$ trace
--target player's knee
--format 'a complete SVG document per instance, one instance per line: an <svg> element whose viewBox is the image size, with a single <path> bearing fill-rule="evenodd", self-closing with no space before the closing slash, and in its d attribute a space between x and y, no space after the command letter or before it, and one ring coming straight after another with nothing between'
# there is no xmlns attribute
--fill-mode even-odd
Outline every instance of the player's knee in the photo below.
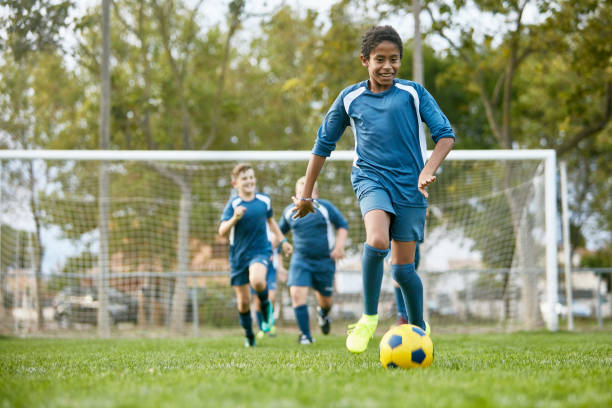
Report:
<svg viewBox="0 0 612 408"><path fill-rule="evenodd" d="M263 281L256 280L252 282L252 286L255 291L260 292L266 289L266 283L267 282Z"/></svg>
<svg viewBox="0 0 612 408"><path fill-rule="evenodd" d="M325 309L327 309L331 308L332 304L333 304L332 299L331 297L323 297L320 302L320 306Z"/></svg>
<svg viewBox="0 0 612 408"><path fill-rule="evenodd" d="M374 235L370 237L368 237L367 242L368 245L374 248L381 250L385 250L389 248L389 239L388 237L381 234L379 235Z"/></svg>
<svg viewBox="0 0 612 408"><path fill-rule="evenodd" d="M250 310L250 305L248 301L240 300L239 300L237 304L238 310L240 313L244 313Z"/></svg>

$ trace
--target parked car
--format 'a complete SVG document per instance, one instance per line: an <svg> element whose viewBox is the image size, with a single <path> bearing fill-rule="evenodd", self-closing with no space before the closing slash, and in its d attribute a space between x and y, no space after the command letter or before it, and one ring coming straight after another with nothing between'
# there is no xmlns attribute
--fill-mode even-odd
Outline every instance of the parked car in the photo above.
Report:
<svg viewBox="0 0 612 408"><path fill-rule="evenodd" d="M82 323L97 324L98 313L99 305L97 288L91 287L69 286L62 289L54 298L53 305L55 311L54 318L59 322L62 327L66 327L74 323ZM110 287L108 290L108 311L111 324L116 324L120 322L137 322L137 315L138 303L137 299L126 294L114 288Z"/></svg>

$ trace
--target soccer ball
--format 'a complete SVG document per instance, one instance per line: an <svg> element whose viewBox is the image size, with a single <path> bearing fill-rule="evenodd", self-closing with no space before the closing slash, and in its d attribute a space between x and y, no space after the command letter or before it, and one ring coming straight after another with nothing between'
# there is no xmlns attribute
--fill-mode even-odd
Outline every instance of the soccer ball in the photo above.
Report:
<svg viewBox="0 0 612 408"><path fill-rule="evenodd" d="M428 367L432 364L434 356L434 347L431 338L420 327L409 324L405 324L391 328L382 338L379 347L379 356L382 366L386 368L399 368Z"/></svg>

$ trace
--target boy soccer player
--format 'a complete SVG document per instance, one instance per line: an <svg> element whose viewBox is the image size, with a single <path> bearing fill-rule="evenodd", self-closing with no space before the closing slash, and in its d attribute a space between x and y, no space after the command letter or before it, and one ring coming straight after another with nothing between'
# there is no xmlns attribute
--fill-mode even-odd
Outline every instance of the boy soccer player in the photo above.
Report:
<svg viewBox="0 0 612 408"><path fill-rule="evenodd" d="M234 288L237 298L240 325L245 329L245 347L255 346L255 338L252 328L252 320L250 310L250 300L249 283L260 300L264 331L269 331L274 324L273 307L268 297L268 289L266 280L268 267L272 250L267 234L266 223L270 231L276 236L286 256L292 252L292 247L281 232L273 216L270 197L265 194L256 192L255 187L256 181L253 168L248 164L243 163L236 165L232 171L232 185L238 192L238 196L230 199L222 213L219 234L224 237L229 235L229 252L231 284Z"/></svg>
<svg viewBox="0 0 612 408"><path fill-rule="evenodd" d="M318 304L318 320L323 334L327 335L330 330L330 323L329 313L332 306L333 283L335 271L335 262L344 256L344 248L348 232L348 224L338 209L330 201L318 199L318 191L315 183L312 193L318 205L313 214L308 214L302 218L292 219L294 204L286 207L279 223L280 231L285 234L292 229L295 249L291 259L288 283L297 324L301 332L298 342L302 344L310 344L314 341L310 332L307 302L308 291L309 287L315 288ZM304 184L303 176L296 182L296 195L301 197ZM334 228L336 233L334 237Z"/></svg>
<svg viewBox="0 0 612 408"><path fill-rule="evenodd" d="M422 316L423 306L423 285L415 270L414 259L416 243L423 240L428 193L424 189L436 180L435 173L452 147L455 137L448 121L428 91L418 83L396 78L403 52L402 40L391 26L380 26L369 29L362 38L361 64L368 69L369 79L348 87L341 92L327 113L319 130L306 173L306 178L302 196L292 197L296 207L294 217L299 218L313 211L312 190L323 165L347 126L351 126L355 139L355 158L351 176L352 185L357 196L364 221L366 233L362 262L364 313L357 323L350 326L346 344L349 351L359 353L365 351L378 323L378 307L383 271L383 261L389 250L389 240L391 244L392 277L401 287L412 323L428 331ZM422 121L428 125L435 147L430 158L426 162L426 143Z"/></svg>

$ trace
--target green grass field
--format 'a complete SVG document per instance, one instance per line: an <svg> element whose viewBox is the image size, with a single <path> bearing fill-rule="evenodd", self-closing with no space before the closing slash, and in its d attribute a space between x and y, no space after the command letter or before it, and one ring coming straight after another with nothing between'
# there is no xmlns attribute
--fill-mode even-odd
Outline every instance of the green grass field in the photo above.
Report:
<svg viewBox="0 0 612 408"><path fill-rule="evenodd" d="M0 407L344 407L612 407L612 331L583 333L517 333L511 334L433 335L437 359L429 369L385 370L378 363L378 336L365 354L354 356L344 349L344 336L317 337L317 343L299 347L293 334L264 340L254 349L244 349L241 336L192 339L129 339L107 340L77 339L0 339Z"/></svg>

